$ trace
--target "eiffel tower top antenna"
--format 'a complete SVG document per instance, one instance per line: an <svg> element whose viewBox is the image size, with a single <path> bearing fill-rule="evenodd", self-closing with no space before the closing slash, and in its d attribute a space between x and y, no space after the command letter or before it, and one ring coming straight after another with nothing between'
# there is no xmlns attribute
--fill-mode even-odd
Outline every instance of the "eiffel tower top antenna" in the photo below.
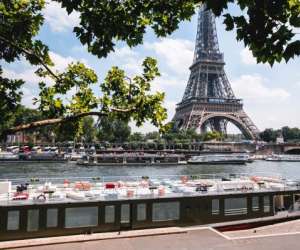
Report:
<svg viewBox="0 0 300 250"><path fill-rule="evenodd" d="M195 63L200 60L210 59L210 55L213 56L217 54L220 54L223 60L223 55L220 53L217 34L215 20L215 16L212 12L211 10L205 10L207 9L206 4L204 4L199 8L198 23L196 39L196 44L194 54L194 58L193 63Z"/></svg>
<svg viewBox="0 0 300 250"><path fill-rule="evenodd" d="M182 100L184 102L192 98L205 98L210 97L215 98L232 99L236 98L234 94L223 68L225 64L223 53L220 52L216 28L215 17L211 10L208 10L205 4L200 7L198 17L198 26L197 30L196 41L193 64L190 68L191 72L190 78Z"/></svg>

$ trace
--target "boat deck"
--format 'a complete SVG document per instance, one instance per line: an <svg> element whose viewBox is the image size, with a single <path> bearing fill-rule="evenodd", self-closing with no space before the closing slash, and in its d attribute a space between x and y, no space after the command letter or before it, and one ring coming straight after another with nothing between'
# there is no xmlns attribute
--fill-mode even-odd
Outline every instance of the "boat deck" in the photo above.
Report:
<svg viewBox="0 0 300 250"><path fill-rule="evenodd" d="M225 178L218 176L187 176L139 177L112 177L71 179L32 179L27 182L24 180L16 180L0 182L0 206L19 206L34 204L68 203L85 202L145 199L155 199L223 195L234 194L278 192L295 191L300 191L300 186L298 182L287 180L277 177L267 177L255 176L237 175ZM20 184L23 184L24 191L15 191L21 188ZM2 190L1 185L7 186L7 190Z"/></svg>

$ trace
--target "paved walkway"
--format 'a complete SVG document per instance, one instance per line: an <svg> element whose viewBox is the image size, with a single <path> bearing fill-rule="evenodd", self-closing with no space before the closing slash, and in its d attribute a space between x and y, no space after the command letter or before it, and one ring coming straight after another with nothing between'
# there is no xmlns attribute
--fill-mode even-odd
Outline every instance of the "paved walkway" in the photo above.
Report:
<svg viewBox="0 0 300 250"><path fill-rule="evenodd" d="M160 229L142 230L123 232L120 235L116 233L107 233L88 235L82 235L31 240L27 240L27 244L34 244L31 246L25 246L26 241L23 241L23 244L15 245L8 242L0 243L0 249L47 250L64 250L68 249L75 250L149 250L228 250L251 250L255 249L274 250L300 250L300 234L293 234L290 230L288 234L268 236L256 235L247 236L239 234L232 235L220 233L210 228L204 227L192 228L170 228ZM300 220L297 220L288 226L288 223L282 223L282 225L276 225L276 228L299 228ZM270 226L260 229L264 232L270 231ZM14 241L15 244L22 241ZM57 244L53 244L56 240ZM40 243L40 245L33 245Z"/></svg>
<svg viewBox="0 0 300 250"><path fill-rule="evenodd" d="M244 237L250 237L255 236L270 235L285 234L294 233L298 233L300 234L300 220L293 220L295 221L290 221L261 227L247 230L234 231L228 232L224 232L225 235L231 237L229 238ZM300 250L300 245L299 248ZM299 236L300 239L300 235Z"/></svg>

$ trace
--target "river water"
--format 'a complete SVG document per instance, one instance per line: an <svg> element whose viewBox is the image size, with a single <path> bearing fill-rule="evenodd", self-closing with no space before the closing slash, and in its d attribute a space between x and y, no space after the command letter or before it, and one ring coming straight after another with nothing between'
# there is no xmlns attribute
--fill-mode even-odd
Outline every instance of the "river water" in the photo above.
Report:
<svg viewBox="0 0 300 250"><path fill-rule="evenodd" d="M41 177L49 178L51 177L58 178L85 177L117 176L140 176L145 175L149 176L160 175L187 175L233 173L246 173L255 174L259 173L278 174L287 178L300 180L300 162L278 162L256 161L245 165L191 165L169 166L126 166L91 166L89 167L76 165L76 163L0 163L0 179L11 179Z"/></svg>

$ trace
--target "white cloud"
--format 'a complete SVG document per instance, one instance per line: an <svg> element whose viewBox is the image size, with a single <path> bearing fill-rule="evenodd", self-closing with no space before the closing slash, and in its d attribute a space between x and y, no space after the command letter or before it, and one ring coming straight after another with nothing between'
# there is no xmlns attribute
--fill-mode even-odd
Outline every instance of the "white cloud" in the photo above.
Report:
<svg viewBox="0 0 300 250"><path fill-rule="evenodd" d="M244 64L249 65L255 65L257 64L256 60L253 56L251 51L247 48L244 48L240 53L241 59Z"/></svg>
<svg viewBox="0 0 300 250"><path fill-rule="evenodd" d="M67 57L65 57L61 55L51 51L49 53L50 57L55 65L55 67L54 65L55 70L61 71L65 70L65 69L71 62L75 62L79 60L69 56ZM83 60L82 60L82 61L86 62Z"/></svg>
<svg viewBox="0 0 300 250"><path fill-rule="evenodd" d="M86 53L87 51L87 46L85 45L79 45L77 46L73 46L71 49L72 52L77 53Z"/></svg>
<svg viewBox="0 0 300 250"><path fill-rule="evenodd" d="M108 60L112 60L111 61L122 69L126 71L126 74L130 77L142 73L142 66L143 59L141 55L127 46L125 46L120 48L116 48L115 51L109 54Z"/></svg>
<svg viewBox="0 0 300 250"><path fill-rule="evenodd" d="M46 82L48 84L52 83L50 79L43 79L39 77L34 73L35 71L36 70L32 68L27 65L24 65L24 67L23 71L18 72L14 70L4 68L3 71L3 75L8 78L13 79L21 79L25 81L24 85L21 88L22 93L23 91L23 96L21 102L24 105L28 107L32 108L36 107L33 104L33 97L37 97L39 90L38 83L42 81Z"/></svg>
<svg viewBox="0 0 300 250"><path fill-rule="evenodd" d="M21 101L23 105L28 107L31 108L36 108L36 107L33 103L33 98L37 96L36 95L34 92L34 89L31 89L27 87L22 87L23 96L22 101Z"/></svg>
<svg viewBox="0 0 300 250"><path fill-rule="evenodd" d="M114 54L113 52L114 57L118 58L131 57L135 57L139 54L138 53L131 49L127 46L123 46L125 47L117 48L115 49Z"/></svg>
<svg viewBox="0 0 300 250"><path fill-rule="evenodd" d="M79 13L75 12L72 12L69 16L67 13L61 6L59 3L51 1L51 2L47 3L47 5L43 12L46 23L50 26L51 30L55 32L63 32L71 29L75 26L79 24Z"/></svg>
<svg viewBox="0 0 300 250"><path fill-rule="evenodd" d="M189 72L189 67L192 63L193 57L194 43L188 40L178 39L173 39L167 38L153 43L145 43L145 48L150 50L154 50L156 54L160 57L160 61L164 63L174 72L178 75L184 75L186 76Z"/></svg>
<svg viewBox="0 0 300 250"><path fill-rule="evenodd" d="M32 85L33 86L37 86L36 84L41 81L46 81L46 83L50 83L51 81L50 79L46 79L38 77L35 73L35 72L38 67L30 65L25 59L23 59L17 64L19 65L18 70L14 70L6 68L3 69L3 75L7 77L13 79L22 79L27 83ZM83 59L78 60L72 57L65 57L61 55L51 51L50 50L49 54L51 58L55 65L54 70L62 71L67 67L69 63L77 61L81 61L87 64L85 60Z"/></svg>
<svg viewBox="0 0 300 250"><path fill-rule="evenodd" d="M164 106L167 110L168 116L168 121L171 121L175 114L175 111L177 102L174 101L170 101L166 100L164 104Z"/></svg>
<svg viewBox="0 0 300 250"><path fill-rule="evenodd" d="M16 71L4 68L3 71L3 76L8 78L11 79L21 79L25 81L25 83L21 88L22 93L23 91L23 96L21 102L24 105L28 107L33 108L34 107L33 103L33 99L36 95L36 92L38 88L38 82L42 81L41 80L34 72L36 70L32 69L25 69L24 71L20 72L16 72Z"/></svg>
<svg viewBox="0 0 300 250"><path fill-rule="evenodd" d="M161 92L165 92L166 96L166 100L168 98L171 93L173 97L174 99L174 91L176 90L177 93L183 93L184 89L186 85L186 80L183 79L183 78L175 76L171 76L164 72L162 72L160 77L156 78L151 85L151 88L152 92L160 91ZM181 99L181 95L179 95L180 97Z"/></svg>
<svg viewBox="0 0 300 250"><path fill-rule="evenodd" d="M42 79L37 76L34 72L35 72L35 69L30 68L26 68L26 69L20 72L16 72L16 71L4 68L3 71L3 75L8 78L13 79L21 79L28 83L36 84L37 83L41 81Z"/></svg>
<svg viewBox="0 0 300 250"><path fill-rule="evenodd" d="M178 77L171 76L165 72L160 75L162 76L158 78L157 81L160 85L163 85L169 88L170 87L172 87L185 86L186 82L185 80L181 79Z"/></svg>
<svg viewBox="0 0 300 250"><path fill-rule="evenodd" d="M232 81L232 87L235 93L238 97L250 100L253 102L263 102L276 101L280 101L284 100L290 96L289 92L282 88L270 87L267 86L267 80L259 75L243 75L238 78Z"/></svg>
<svg viewBox="0 0 300 250"><path fill-rule="evenodd" d="M300 28L292 27L293 32L297 35L299 35L300 33Z"/></svg>
<svg viewBox="0 0 300 250"><path fill-rule="evenodd" d="M142 64L143 60L142 59L134 58L127 58L126 62L125 62L121 65L122 69L124 69L129 76L130 77L132 77L134 75L140 75L142 72Z"/></svg>

